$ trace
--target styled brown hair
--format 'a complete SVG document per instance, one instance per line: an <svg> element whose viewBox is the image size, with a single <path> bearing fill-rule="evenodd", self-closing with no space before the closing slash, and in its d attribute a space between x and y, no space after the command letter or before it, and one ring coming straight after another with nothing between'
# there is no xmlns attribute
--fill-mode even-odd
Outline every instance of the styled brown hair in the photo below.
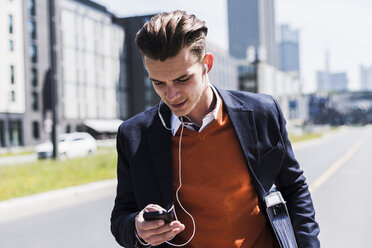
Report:
<svg viewBox="0 0 372 248"><path fill-rule="evenodd" d="M156 60L164 61L169 58L176 56L183 48L190 47L192 53L200 60L205 53L206 45L205 39L207 34L208 29L205 24L205 22L200 20L194 15L190 15L183 11L177 10L172 12L164 12L152 17L149 21L148 20L137 33L135 41L143 56Z"/></svg>

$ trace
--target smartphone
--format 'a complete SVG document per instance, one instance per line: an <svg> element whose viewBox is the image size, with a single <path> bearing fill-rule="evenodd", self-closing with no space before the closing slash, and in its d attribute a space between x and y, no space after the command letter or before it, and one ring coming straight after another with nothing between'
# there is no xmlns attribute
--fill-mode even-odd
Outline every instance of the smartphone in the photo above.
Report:
<svg viewBox="0 0 372 248"><path fill-rule="evenodd" d="M164 220L165 223L169 223L176 219L174 217L173 211L168 212L166 211L154 211L150 212L145 212L144 211L143 216L146 221L160 220Z"/></svg>

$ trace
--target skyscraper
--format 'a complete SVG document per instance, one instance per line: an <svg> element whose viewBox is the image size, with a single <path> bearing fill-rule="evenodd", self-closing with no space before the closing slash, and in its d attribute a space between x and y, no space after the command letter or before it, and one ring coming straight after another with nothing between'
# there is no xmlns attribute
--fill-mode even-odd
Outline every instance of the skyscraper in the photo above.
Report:
<svg viewBox="0 0 372 248"><path fill-rule="evenodd" d="M264 61L269 64L274 66L278 66L277 55L277 49L275 37L275 15L274 0L228 0L228 16L229 38L229 51L231 56L241 59L246 59L249 57L257 57L260 61ZM256 53L252 56L249 51Z"/></svg>
<svg viewBox="0 0 372 248"><path fill-rule="evenodd" d="M280 70L286 72L294 72L299 76L300 65L299 56L299 34L298 30L293 30L287 25L280 25L280 41L279 46Z"/></svg>

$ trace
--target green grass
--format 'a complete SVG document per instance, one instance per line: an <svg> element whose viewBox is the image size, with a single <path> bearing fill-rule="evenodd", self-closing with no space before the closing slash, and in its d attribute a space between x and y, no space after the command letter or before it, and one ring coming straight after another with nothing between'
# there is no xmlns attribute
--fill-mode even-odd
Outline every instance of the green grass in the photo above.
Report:
<svg viewBox="0 0 372 248"><path fill-rule="evenodd" d="M305 133L307 134L299 135L293 135L289 134L289 138L292 143L303 141L311 139L318 138L322 137L324 135L321 133Z"/></svg>
<svg viewBox="0 0 372 248"><path fill-rule="evenodd" d="M116 177L116 157L115 148L100 148L96 154L81 158L71 159L63 161L45 160L35 162L22 165L12 166L4 166L0 167L0 201L12 198L26 196L33 194L66 187L73 186Z"/></svg>

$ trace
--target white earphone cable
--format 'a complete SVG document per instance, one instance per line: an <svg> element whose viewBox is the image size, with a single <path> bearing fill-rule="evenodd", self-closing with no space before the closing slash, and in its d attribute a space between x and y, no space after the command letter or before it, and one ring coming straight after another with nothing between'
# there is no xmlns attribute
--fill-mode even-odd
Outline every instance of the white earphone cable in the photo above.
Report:
<svg viewBox="0 0 372 248"><path fill-rule="evenodd" d="M179 148L178 146L179 152L179 186L176 191L176 198L181 208L191 219L193 223L193 231L192 235L188 241L182 244L174 244L168 241L165 242L168 244L177 247L181 247L187 245L193 238L195 234L196 230L196 226L195 221L192 215L184 208L179 199L179 192L182 186L182 174L181 149L183 132L185 124L184 123L183 119L182 117L181 124L181 131L179 141ZM172 132L172 128L168 128L160 112L160 108L162 101L161 99L158 108L158 114L163 126L168 130ZM177 221L178 219L176 212L174 207L174 212L176 219Z"/></svg>
<svg viewBox="0 0 372 248"><path fill-rule="evenodd" d="M187 242L186 242L182 244L174 244L168 241L166 243L176 247L181 247L187 245L193 238L195 234L196 230L196 226L195 221L192 215L184 208L179 199L179 190L181 189L182 185L182 175L181 171L182 167L181 160L181 151L182 137L184 128L184 124L182 120L181 129L181 130L179 142L179 186L176 191L176 198L181 208L191 219L193 223L193 231L192 235ZM176 211L174 211L176 218L177 221L178 219L178 218L176 214Z"/></svg>
<svg viewBox="0 0 372 248"><path fill-rule="evenodd" d="M165 128L170 131L172 131L172 128L169 128L167 127L165 122L160 112L160 108L162 101L161 99L158 106L158 115L164 127Z"/></svg>

